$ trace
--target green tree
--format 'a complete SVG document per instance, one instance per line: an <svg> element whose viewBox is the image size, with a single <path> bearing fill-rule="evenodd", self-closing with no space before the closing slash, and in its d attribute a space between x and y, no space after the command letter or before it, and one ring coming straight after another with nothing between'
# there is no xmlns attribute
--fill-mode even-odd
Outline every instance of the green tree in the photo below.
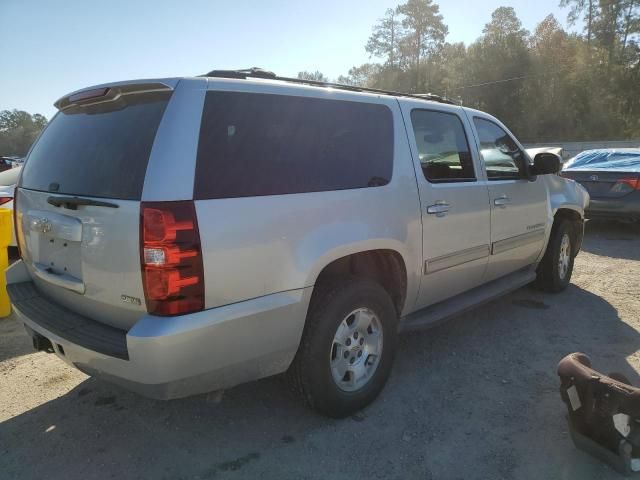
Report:
<svg viewBox="0 0 640 480"><path fill-rule="evenodd" d="M627 0L623 6L624 12L624 21L622 47L622 52L624 55L629 40L636 35L640 33L640 0Z"/></svg>
<svg viewBox="0 0 640 480"><path fill-rule="evenodd" d="M599 14L594 23L594 36L598 43L607 52L607 62L609 69L615 60L615 54L616 48L619 42L625 16L624 6L625 0L600 0L599 10Z"/></svg>
<svg viewBox="0 0 640 480"><path fill-rule="evenodd" d="M449 29L443 22L443 18L439 11L439 6L431 0L407 0L407 2L398 6L397 12L403 16L401 24L404 30L400 43L400 47L410 61L415 77L413 91L419 91L424 88L421 72L421 61L430 57L438 53L442 47ZM426 65L428 74L429 65Z"/></svg>
<svg viewBox="0 0 640 480"><path fill-rule="evenodd" d="M583 94L585 85L577 81L576 44L568 35L554 16L550 14L538 24L529 40L530 46L531 76L523 82L524 109L527 113L526 120L526 129L523 133L525 139L536 141L552 141L558 138L568 138L576 136L576 116L584 113L575 111L574 99Z"/></svg>
<svg viewBox="0 0 640 480"><path fill-rule="evenodd" d="M513 7L499 7L492 13L490 22L486 24L483 30L484 38L494 43L504 43L514 39L518 41L523 39L529 34L522 26L521 22L517 16Z"/></svg>
<svg viewBox="0 0 640 480"><path fill-rule="evenodd" d="M607 140L640 137L640 0L561 0L561 6L569 9L569 23L584 22L586 28L580 33L567 33L553 15L547 16L530 34L524 29L513 8L501 7L494 11L480 38L468 46L461 43L445 43L446 26L433 1L414 0L401 4L392 16L402 27L397 35L394 26L394 42L398 47L391 62L387 43L375 51L371 39L383 24L384 19L377 24L365 49L381 59L380 63L369 63L350 69L348 75L340 77L340 81L351 84L407 92L431 92L445 95L466 105L479 108L495 115L509 125L523 141L534 142L584 140ZM423 25L429 25L440 33L435 34ZM418 48L417 38L424 39Z"/></svg>
<svg viewBox="0 0 640 480"><path fill-rule="evenodd" d="M492 113L505 122L518 134L526 132L526 114L523 96L526 77L530 75L530 54L528 46L528 32L524 29L513 8L509 7L500 7L492 13L490 22L485 25L482 37L469 47L470 76L473 80L472 85L479 85L462 91L465 102Z"/></svg>
<svg viewBox="0 0 640 480"><path fill-rule="evenodd" d="M567 18L569 24L574 25L579 20L584 20L585 24L585 29L587 33L587 43L590 44L591 42L593 30L593 24L595 17L596 19L597 11L596 0L560 0L560 7L569 7L570 9Z"/></svg>
<svg viewBox="0 0 640 480"><path fill-rule="evenodd" d="M467 48L464 43L460 42L451 44L447 42L443 47L439 64L441 68L440 71L440 89L436 88L434 92L442 92L444 96L458 101L462 101L461 93L465 86L472 83L473 79L471 73L469 58Z"/></svg>
<svg viewBox="0 0 640 480"><path fill-rule="evenodd" d="M326 76L319 71L316 70L315 72L302 71L298 73L297 77L298 79L314 81L323 82L327 82L330 80Z"/></svg>
<svg viewBox="0 0 640 480"><path fill-rule="evenodd" d="M399 43L401 24L398 18L399 15L396 9L389 9L385 12L385 16L373 27L373 31L364 49L372 56L386 59L385 64L392 68L396 67L398 55Z"/></svg>
<svg viewBox="0 0 640 480"><path fill-rule="evenodd" d="M337 82L343 84L363 87L370 86L371 81L376 77L383 68L377 64L368 63L357 67L352 67L349 71L347 76L342 75L338 77Z"/></svg>
<svg viewBox="0 0 640 480"><path fill-rule="evenodd" d="M43 115L37 114L32 115L24 111L14 110L11 111L7 110L0 111L0 155L4 155L25 156L33 142L47 123L47 119Z"/></svg>

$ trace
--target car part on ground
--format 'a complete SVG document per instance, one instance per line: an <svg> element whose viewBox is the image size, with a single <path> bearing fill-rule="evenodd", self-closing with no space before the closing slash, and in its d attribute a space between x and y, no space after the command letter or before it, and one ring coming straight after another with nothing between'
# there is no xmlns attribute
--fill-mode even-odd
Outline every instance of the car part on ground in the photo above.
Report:
<svg viewBox="0 0 640 480"><path fill-rule="evenodd" d="M589 453L606 462L618 471L626 475L640 470L640 389L633 387L623 375L614 373L607 376L592 369L589 357L582 353L572 353L563 358L559 363L557 372L561 379L560 394L567 407L570 432L576 447Z"/></svg>

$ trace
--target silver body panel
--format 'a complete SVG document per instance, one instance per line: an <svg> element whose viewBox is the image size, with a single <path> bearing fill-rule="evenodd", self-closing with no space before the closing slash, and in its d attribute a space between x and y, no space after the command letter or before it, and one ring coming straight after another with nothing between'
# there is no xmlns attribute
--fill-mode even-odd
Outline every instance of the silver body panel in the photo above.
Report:
<svg viewBox="0 0 640 480"><path fill-rule="evenodd" d="M416 182L402 117L396 99L374 95L363 95L310 87L295 87L269 82L258 84L234 80L209 81L209 90L226 90L272 94L310 96L327 99L359 101L386 105L392 110L394 129L394 163L391 183L382 187L281 195L196 201L206 276L206 307L210 308L275 292L311 286L324 267L336 259L358 252L379 249L393 250L401 255L407 268L408 284L404 313L408 313L415 302L422 269L422 234Z"/></svg>
<svg viewBox="0 0 640 480"><path fill-rule="evenodd" d="M425 267L418 298L414 310L420 309L476 287L482 283L488 259L487 255L490 238L490 222L487 189L477 150L473 149L471 127L461 107L451 105L401 99L400 103L405 121L419 191L423 232L422 239ZM463 124L471 151L475 170L478 178L476 182L432 183L427 181L422 171L411 122L411 112L414 108L455 114ZM440 214L428 214L429 207L445 204L450 209Z"/></svg>
<svg viewBox="0 0 640 480"><path fill-rule="evenodd" d="M142 191L142 201L192 200L199 130L206 90L220 90L301 96L384 104L392 111L394 134L393 178L386 186L334 191L195 201L205 272L205 311L176 317L155 317L146 313L140 268L139 235L139 202L113 200L120 208L85 207L72 212L46 204L47 192L21 191L18 206L19 235L24 246L23 260L8 270L8 283L31 280L45 297L87 317L127 331L128 362L87 350L49 332L18 311L18 315L28 327L64 347L63 359L84 371L101 376L156 398L173 398L225 387L285 371L297 352L313 287L322 270L334 260L359 252L381 249L397 252L405 264L408 279L402 317L528 266L533 267L542 257L556 210L566 208L582 214L589 198L580 186L551 174L533 180L488 182L471 117L484 114L455 106L413 99L289 84L280 81L189 78L162 81L174 90L155 138ZM422 174L409 115L414 107L455 113L463 121L478 180L466 183L429 183ZM76 255L47 251L46 234L37 220L46 216L58 233L76 244ZM47 279L46 262L63 263L70 278ZM445 203L451 206L443 215L429 213L427 208ZM121 295L142 299L141 306L121 301ZM505 194L510 204L497 207L493 201ZM48 213L62 213L60 221ZM72 282L79 279L84 291Z"/></svg>
<svg viewBox="0 0 640 480"><path fill-rule="evenodd" d="M483 281L489 282L536 262L544 248L546 238L549 234L553 220L547 208L547 187L541 176L533 181L529 179L509 180L487 180L486 184L489 192L489 206L491 213L491 253ZM468 109L464 109L471 124L474 117L492 121L510 135L522 151L527 152L504 124L486 113ZM480 141L475 127L473 133L476 144L476 149L480 150Z"/></svg>
<svg viewBox="0 0 640 480"><path fill-rule="evenodd" d="M75 210L54 207L46 202L50 193L20 189L18 200L17 233L22 249L22 259L29 270L38 289L52 299L64 306L85 316L121 329L130 329L146 312L143 301L139 305L121 302L121 294L144 299L140 269L139 234L139 201L110 200L119 208L88 206Z"/></svg>
<svg viewBox="0 0 640 480"><path fill-rule="evenodd" d="M15 315L30 329L46 337L53 343L55 352L60 359L86 373L101 377L152 398L165 399L177 398L231 387L237 384L276 374L285 370L293 359L304 327L304 319L313 288L306 288L271 295L193 314L176 317L158 317L144 314L126 336L129 360L124 360L96 352L70 342L36 323L14 306ZM20 260L7 270L7 277L10 283L29 280L29 272Z"/></svg>
<svg viewBox="0 0 640 480"><path fill-rule="evenodd" d="M193 189L196 157L202 112L206 89L206 79L200 78L181 80L176 86L158 129L149 160L142 193L142 201L155 201L188 200L193 198Z"/></svg>

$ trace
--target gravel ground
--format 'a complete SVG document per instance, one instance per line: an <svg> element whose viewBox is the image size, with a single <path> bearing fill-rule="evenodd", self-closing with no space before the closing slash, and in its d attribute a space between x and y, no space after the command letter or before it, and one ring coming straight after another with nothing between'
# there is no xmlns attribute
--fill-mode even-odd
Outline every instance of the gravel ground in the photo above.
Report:
<svg viewBox="0 0 640 480"><path fill-rule="evenodd" d="M32 352L28 338L14 318L0 320L0 477L4 479L113 478L191 479L230 478L305 478L538 479L607 479L620 477L612 470L574 448L568 434L555 369L558 361L568 352L583 351L591 356L596 370L621 372L640 386L640 229L633 226L590 222L582 253L577 257L572 286L560 295L547 295L526 287L432 330L404 335L391 379L379 399L362 413L341 421L322 418L297 403L276 377L245 385L224 393L168 402L151 401L75 371L54 356Z"/></svg>

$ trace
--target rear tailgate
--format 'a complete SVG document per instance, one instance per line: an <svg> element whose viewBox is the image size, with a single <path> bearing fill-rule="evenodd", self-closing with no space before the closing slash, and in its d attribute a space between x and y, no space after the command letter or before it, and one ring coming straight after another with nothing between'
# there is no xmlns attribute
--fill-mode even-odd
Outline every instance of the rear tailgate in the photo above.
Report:
<svg viewBox="0 0 640 480"><path fill-rule="evenodd" d="M157 130L171 95L170 87L155 84L145 85L105 88L96 99L84 99L75 104L67 97L56 104L63 109L54 117L29 154L16 195L17 233L23 260L40 292L73 312L121 329L128 329L146 312L140 267L140 203L147 165Z"/></svg>

